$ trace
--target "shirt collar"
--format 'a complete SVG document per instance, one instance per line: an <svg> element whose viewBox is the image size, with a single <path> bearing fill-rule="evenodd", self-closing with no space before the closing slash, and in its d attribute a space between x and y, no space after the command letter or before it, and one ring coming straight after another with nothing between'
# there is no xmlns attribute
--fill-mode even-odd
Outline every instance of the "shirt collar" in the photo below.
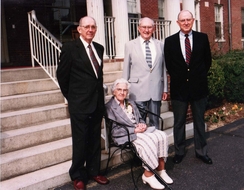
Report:
<svg viewBox="0 0 244 190"><path fill-rule="evenodd" d="M185 37L185 34L181 31L180 30L180 35L184 37ZM188 34L189 38L192 34L192 29Z"/></svg>
<svg viewBox="0 0 244 190"><path fill-rule="evenodd" d="M85 47L86 48L88 48L88 44L89 45L81 36L80 39ZM92 41L91 44L90 42L91 46L93 46Z"/></svg>
<svg viewBox="0 0 244 190"><path fill-rule="evenodd" d="M120 103L114 95L114 100L116 101L119 106L120 104ZM124 102L124 104L125 104L125 103Z"/></svg>
<svg viewBox="0 0 244 190"><path fill-rule="evenodd" d="M140 36L139 35L140 43L143 44L144 44L145 40ZM152 42L152 36L148 41Z"/></svg>

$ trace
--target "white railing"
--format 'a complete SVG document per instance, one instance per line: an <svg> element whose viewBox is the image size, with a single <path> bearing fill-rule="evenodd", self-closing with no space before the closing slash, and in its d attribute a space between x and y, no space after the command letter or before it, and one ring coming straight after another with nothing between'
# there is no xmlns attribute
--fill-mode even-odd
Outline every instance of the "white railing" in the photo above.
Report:
<svg viewBox="0 0 244 190"><path fill-rule="evenodd" d="M104 17L105 25L105 35L106 55L111 59L112 59L116 56L115 45L115 37L114 22L115 18L114 17L110 17L106 16Z"/></svg>
<svg viewBox="0 0 244 190"><path fill-rule="evenodd" d="M155 30L153 34L153 37L159 40L163 40L170 35L170 27L171 21L160 19L153 19L155 23ZM139 18L129 18L129 36L130 40L135 39L139 34L137 27L138 27L139 23Z"/></svg>
<svg viewBox="0 0 244 190"><path fill-rule="evenodd" d="M59 57L61 51L62 43L51 34L38 20L37 20L34 9L33 11L28 12L28 20L29 28L30 44L31 56L32 66L34 67L37 62L44 70L54 82L57 86L59 86L57 81L56 78L56 73Z"/></svg>

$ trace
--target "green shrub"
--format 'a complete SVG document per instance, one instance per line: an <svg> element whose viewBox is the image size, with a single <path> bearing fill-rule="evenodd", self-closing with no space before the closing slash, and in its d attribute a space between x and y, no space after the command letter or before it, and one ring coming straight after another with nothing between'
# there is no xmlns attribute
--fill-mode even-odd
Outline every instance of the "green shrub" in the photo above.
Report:
<svg viewBox="0 0 244 190"><path fill-rule="evenodd" d="M224 93L225 81L224 72L222 68L215 59L212 62L212 65L208 73L208 82L209 94L208 107L210 108L219 106L219 105L222 101L224 97Z"/></svg>
<svg viewBox="0 0 244 190"><path fill-rule="evenodd" d="M221 58L217 60L218 64L222 66L226 83L224 89L224 95L226 100L231 102L235 102L242 103L244 102L244 51L233 51L229 53L228 53Z"/></svg>

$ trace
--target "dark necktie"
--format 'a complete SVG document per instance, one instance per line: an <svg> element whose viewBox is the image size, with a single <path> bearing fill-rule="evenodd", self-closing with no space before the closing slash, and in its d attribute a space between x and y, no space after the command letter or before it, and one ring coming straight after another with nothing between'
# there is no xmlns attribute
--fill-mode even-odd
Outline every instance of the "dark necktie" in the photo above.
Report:
<svg viewBox="0 0 244 190"><path fill-rule="evenodd" d="M152 61L151 52L149 46L149 41L145 41L145 45L146 57L146 61L148 64L149 68L152 68Z"/></svg>
<svg viewBox="0 0 244 190"><path fill-rule="evenodd" d="M92 49L91 45L90 44L88 45L90 57L95 68L98 76L99 73L99 67L100 67L96 58Z"/></svg>
<svg viewBox="0 0 244 190"><path fill-rule="evenodd" d="M190 61L191 53L191 48L190 41L188 37L188 34L185 34L185 38L186 36L185 41L185 46L186 60L187 65L189 65Z"/></svg>

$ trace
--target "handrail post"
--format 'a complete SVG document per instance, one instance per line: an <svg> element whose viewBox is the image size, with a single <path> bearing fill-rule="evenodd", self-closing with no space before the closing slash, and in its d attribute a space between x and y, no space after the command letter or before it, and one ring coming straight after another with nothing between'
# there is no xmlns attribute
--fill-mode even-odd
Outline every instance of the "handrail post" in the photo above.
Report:
<svg viewBox="0 0 244 190"><path fill-rule="evenodd" d="M35 65L33 55L33 44L32 31L32 27L31 25L33 16L31 15L35 14L35 11L33 10L29 12L28 13L28 21L29 31L30 45L31 57L32 67L36 66Z"/></svg>

